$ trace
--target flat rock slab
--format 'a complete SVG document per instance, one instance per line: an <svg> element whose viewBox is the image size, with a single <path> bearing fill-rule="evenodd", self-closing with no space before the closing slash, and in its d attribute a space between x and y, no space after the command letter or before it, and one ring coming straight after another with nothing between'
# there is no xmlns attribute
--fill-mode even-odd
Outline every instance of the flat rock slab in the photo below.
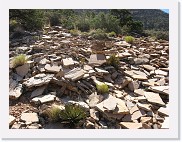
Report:
<svg viewBox="0 0 182 142"><path fill-rule="evenodd" d="M92 93L89 97L89 105L91 108L96 106L99 102L100 101L100 97L101 96L97 95L96 91L95 93Z"/></svg>
<svg viewBox="0 0 182 142"><path fill-rule="evenodd" d="M32 77L28 80L23 83L25 85L29 88L36 86L41 86L45 84L48 84L52 78L53 78L54 74L47 74L41 73L43 74L37 74L36 76Z"/></svg>
<svg viewBox="0 0 182 142"><path fill-rule="evenodd" d="M169 95L169 86L150 86L148 89L154 92L160 93L165 95Z"/></svg>
<svg viewBox="0 0 182 142"><path fill-rule="evenodd" d="M46 72L57 73L59 72L62 67L60 66L53 65L47 64L46 63L45 68Z"/></svg>
<svg viewBox="0 0 182 142"><path fill-rule="evenodd" d="M32 98L42 95L42 94L44 91L46 87L47 86L42 86L38 88L31 93L31 98Z"/></svg>
<svg viewBox="0 0 182 142"><path fill-rule="evenodd" d="M128 114L129 112L129 111L124 101L115 97L114 97L111 95L109 95L108 98L103 101L99 104L98 103L96 107L103 112L106 111L113 111L113 114Z"/></svg>
<svg viewBox="0 0 182 142"><path fill-rule="evenodd" d="M145 92L143 89L135 89L134 92L137 96L144 96Z"/></svg>
<svg viewBox="0 0 182 142"><path fill-rule="evenodd" d="M140 71L131 70L129 71L124 71L124 73L134 79L143 80L147 80L147 77L145 73Z"/></svg>
<svg viewBox="0 0 182 142"><path fill-rule="evenodd" d="M151 108L152 107L148 104L145 104L137 103L138 108L142 109L146 111L152 111Z"/></svg>
<svg viewBox="0 0 182 142"><path fill-rule="evenodd" d="M68 103L75 104L81 107L87 111L89 111L89 107L88 104L82 101L77 102L75 101L68 101Z"/></svg>
<svg viewBox="0 0 182 142"><path fill-rule="evenodd" d="M160 70L160 69L152 71L149 73L152 74L159 75L168 76L168 72Z"/></svg>
<svg viewBox="0 0 182 142"><path fill-rule="evenodd" d="M118 53L117 55L120 59L125 58L133 55L127 52L122 52L124 53Z"/></svg>
<svg viewBox="0 0 182 142"><path fill-rule="evenodd" d="M16 68L16 73L22 77L23 77L28 73L29 69L29 63L28 65L27 63L23 65Z"/></svg>
<svg viewBox="0 0 182 142"><path fill-rule="evenodd" d="M33 98L32 101L33 102L39 102L40 100L41 103L45 103L54 101L56 97L55 95L47 94L49 95L44 95L37 97Z"/></svg>
<svg viewBox="0 0 182 142"><path fill-rule="evenodd" d="M82 78L84 76L85 72L83 69L79 68L75 68L70 71L64 74L66 75L64 77L67 79L69 79L73 81L78 80Z"/></svg>
<svg viewBox="0 0 182 142"><path fill-rule="evenodd" d="M9 94L9 98L12 99L17 99L21 96L23 91L22 86L22 84L18 84L14 89L10 89Z"/></svg>
<svg viewBox="0 0 182 142"><path fill-rule="evenodd" d="M161 107L158 109L158 113L165 116L169 116L169 110L166 106L166 109L165 107Z"/></svg>
<svg viewBox="0 0 182 142"><path fill-rule="evenodd" d="M98 73L109 74L109 72L103 69L99 68L95 68L95 69Z"/></svg>
<svg viewBox="0 0 182 142"><path fill-rule="evenodd" d="M40 121L39 120L37 113L22 113L21 115L21 119L20 117L21 121L34 123L35 121L35 123Z"/></svg>
<svg viewBox="0 0 182 142"><path fill-rule="evenodd" d="M62 60L64 68L65 67L67 67L75 65L74 64L74 62L72 58L67 58Z"/></svg>
<svg viewBox="0 0 182 142"><path fill-rule="evenodd" d="M141 65L141 67L142 67L148 71L152 71L156 69L156 68L150 65Z"/></svg>
<svg viewBox="0 0 182 142"><path fill-rule="evenodd" d="M121 122L119 123L123 128L132 129L141 129L142 127L142 123L126 122Z"/></svg>
<svg viewBox="0 0 182 142"><path fill-rule="evenodd" d="M155 104L161 106L165 106L165 104L162 100L158 93L149 92L145 92L145 96L146 98L150 103Z"/></svg>
<svg viewBox="0 0 182 142"><path fill-rule="evenodd" d="M11 126L15 123L16 119L14 116L10 115L9 116L9 126Z"/></svg>
<svg viewBox="0 0 182 142"><path fill-rule="evenodd" d="M125 47L130 47L132 45L130 44L125 41L118 41L120 42L115 42L114 45Z"/></svg>
<svg viewBox="0 0 182 142"><path fill-rule="evenodd" d="M94 65L99 66L105 63L106 63L106 59L105 55L101 54L93 54L90 56L89 63L87 64L92 65Z"/></svg>

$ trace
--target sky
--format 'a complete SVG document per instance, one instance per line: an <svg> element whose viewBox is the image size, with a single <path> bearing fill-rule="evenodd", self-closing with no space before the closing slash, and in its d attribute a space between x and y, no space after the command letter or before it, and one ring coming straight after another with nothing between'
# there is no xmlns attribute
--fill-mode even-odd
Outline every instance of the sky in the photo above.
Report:
<svg viewBox="0 0 182 142"><path fill-rule="evenodd" d="M169 13L169 9L160 9L163 11L167 13Z"/></svg>

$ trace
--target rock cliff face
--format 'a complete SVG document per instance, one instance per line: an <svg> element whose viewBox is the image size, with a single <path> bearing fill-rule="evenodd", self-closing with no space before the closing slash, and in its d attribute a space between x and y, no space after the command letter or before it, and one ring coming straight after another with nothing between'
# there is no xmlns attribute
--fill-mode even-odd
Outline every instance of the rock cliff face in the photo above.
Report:
<svg viewBox="0 0 182 142"><path fill-rule="evenodd" d="M65 29L61 27L45 27L46 34L37 36L26 36L21 39L10 40L10 50L9 55L10 59L9 82L9 98L10 102L9 111L9 125L11 129L30 129L67 128L60 123L59 125L50 123L48 119L42 115L43 111L54 105L63 106L68 103L73 103L81 106L88 114L85 121L78 127L88 129L92 128L97 129L152 129L169 128L169 115L168 111L169 95L169 45L168 41L157 41L150 38L136 38L134 43L130 44L126 42L120 37L99 41L93 39L89 37L73 36ZM11 68L13 57L20 54L25 54L28 61L23 65L16 68ZM107 61L114 53L119 60L117 69L110 64ZM108 93L102 93L96 88L96 84L100 85L105 84L109 88Z"/></svg>

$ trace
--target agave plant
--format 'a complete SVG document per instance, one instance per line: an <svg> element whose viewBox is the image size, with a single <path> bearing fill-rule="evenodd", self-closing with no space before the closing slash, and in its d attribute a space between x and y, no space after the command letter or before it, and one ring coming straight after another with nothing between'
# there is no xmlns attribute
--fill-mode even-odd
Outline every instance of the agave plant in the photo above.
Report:
<svg viewBox="0 0 182 142"><path fill-rule="evenodd" d="M80 107L80 106L73 104L66 104L65 107L65 109L61 111L60 116L61 119L63 123L65 123L69 124L70 127L75 127L80 121L85 119L87 115L83 108Z"/></svg>

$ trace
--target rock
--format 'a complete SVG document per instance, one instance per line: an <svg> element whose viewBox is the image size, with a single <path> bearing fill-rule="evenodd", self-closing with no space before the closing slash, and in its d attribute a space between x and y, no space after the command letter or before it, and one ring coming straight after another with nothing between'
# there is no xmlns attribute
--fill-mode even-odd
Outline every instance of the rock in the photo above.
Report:
<svg viewBox="0 0 182 142"><path fill-rule="evenodd" d="M23 83L25 85L29 88L36 86L41 86L49 83L52 78L54 75L52 74L47 74L41 73L43 74L38 74L33 77L32 77L28 80Z"/></svg>
<svg viewBox="0 0 182 142"><path fill-rule="evenodd" d="M47 94L49 95L44 95L33 98L32 101L33 102L38 103L36 102L41 102L42 104L45 103L54 101L56 98L56 96L55 95Z"/></svg>
<svg viewBox="0 0 182 142"><path fill-rule="evenodd" d="M106 63L106 59L105 55L101 54L93 54L90 56L89 63L87 64L95 66L99 66L105 63Z"/></svg>
<svg viewBox="0 0 182 142"><path fill-rule="evenodd" d="M103 69L99 68L95 68L96 71L101 74L109 74L109 72Z"/></svg>
<svg viewBox="0 0 182 142"><path fill-rule="evenodd" d="M62 60L64 68L65 67L67 67L75 65L74 64L74 62L72 58L67 58Z"/></svg>
<svg viewBox="0 0 182 142"><path fill-rule="evenodd" d="M11 128L12 129L19 129L23 126L19 123L15 123L17 124L13 124Z"/></svg>
<svg viewBox="0 0 182 142"><path fill-rule="evenodd" d="M125 41L118 41L120 42L115 42L114 45L125 47L130 47L132 45L130 44Z"/></svg>
<svg viewBox="0 0 182 142"><path fill-rule="evenodd" d="M145 111L141 110L143 109L138 109L140 110L136 111L131 114L131 118L133 121L139 119L141 117L146 115Z"/></svg>
<svg viewBox="0 0 182 142"><path fill-rule="evenodd" d="M132 122L131 115L132 114L128 114L126 115L122 118L122 122Z"/></svg>
<svg viewBox="0 0 182 142"><path fill-rule="evenodd" d="M118 53L117 56L121 59L132 56L133 55L127 52L122 52L124 53Z"/></svg>
<svg viewBox="0 0 182 142"><path fill-rule="evenodd" d="M21 119L20 117L21 121L25 122L29 122L34 123L39 122L39 119L37 113L22 113L21 115Z"/></svg>
<svg viewBox="0 0 182 142"><path fill-rule="evenodd" d="M66 75L64 77L67 79L71 79L69 80L75 81L81 79L84 75L85 73L83 69L79 68L75 68L70 71L64 74Z"/></svg>
<svg viewBox="0 0 182 142"><path fill-rule="evenodd" d="M134 92L137 96L144 96L145 91L142 89L135 89Z"/></svg>
<svg viewBox="0 0 182 142"><path fill-rule="evenodd" d="M99 112L94 109L90 109L90 115L94 120L99 121Z"/></svg>
<svg viewBox="0 0 182 142"><path fill-rule="evenodd" d="M95 93L92 93L89 97L89 106L92 108L96 106L99 102L100 101L100 97L101 96L97 95L96 91Z"/></svg>
<svg viewBox="0 0 182 142"><path fill-rule="evenodd" d="M158 113L164 116L169 116L169 112L168 108L162 107L161 106L158 110Z"/></svg>
<svg viewBox="0 0 182 142"><path fill-rule="evenodd" d="M150 74L160 75L167 76L168 74L168 72L163 71L159 69L157 70L151 71Z"/></svg>
<svg viewBox="0 0 182 142"><path fill-rule="evenodd" d="M88 120L86 120L85 125L86 129L94 129L95 127L94 123L93 123Z"/></svg>
<svg viewBox="0 0 182 142"><path fill-rule="evenodd" d="M169 95L169 86L150 86L148 89L154 92L160 93L165 95Z"/></svg>
<svg viewBox="0 0 182 142"><path fill-rule="evenodd" d="M124 73L134 79L143 80L147 80L147 77L145 73L138 71L132 70L130 71L124 71Z"/></svg>
<svg viewBox="0 0 182 142"><path fill-rule="evenodd" d="M93 70L93 68L92 67L88 65L84 65L83 69L86 71Z"/></svg>
<svg viewBox="0 0 182 142"><path fill-rule="evenodd" d="M119 98L124 98L123 93L123 92L116 90L114 90L115 94L116 97Z"/></svg>
<svg viewBox="0 0 182 142"><path fill-rule="evenodd" d="M16 73L22 77L23 77L28 73L29 69L29 64L25 63L25 64L16 68Z"/></svg>
<svg viewBox="0 0 182 142"><path fill-rule="evenodd" d="M61 71L59 70L63 67L54 65L46 64L45 67L46 72L55 73L57 73Z"/></svg>
<svg viewBox="0 0 182 142"><path fill-rule="evenodd" d="M11 126L15 123L16 119L14 116L10 115L9 116L9 126Z"/></svg>
<svg viewBox="0 0 182 142"><path fill-rule="evenodd" d="M148 63L149 61L149 59L145 58L135 58L134 60L134 64L138 65Z"/></svg>
<svg viewBox="0 0 182 142"><path fill-rule="evenodd" d="M22 86L22 84L17 84L17 85L13 90L10 86L9 98L12 99L17 99L21 96L23 91Z"/></svg>
<svg viewBox="0 0 182 142"><path fill-rule="evenodd" d="M169 129L169 117L165 117L165 119L163 123L162 122L162 127L160 128L165 129Z"/></svg>
<svg viewBox="0 0 182 142"><path fill-rule="evenodd" d="M31 93L31 97L29 98L32 98L42 95L46 87L47 86L42 86L38 88Z"/></svg>
<svg viewBox="0 0 182 142"><path fill-rule="evenodd" d="M48 59L44 58L41 60L40 60L39 64L44 65L48 63L50 63L50 61Z"/></svg>
<svg viewBox="0 0 182 142"><path fill-rule="evenodd" d="M127 107L129 110L135 106L136 105L129 100L126 100L126 103Z"/></svg>
<svg viewBox="0 0 182 142"><path fill-rule="evenodd" d="M87 111L89 111L89 107L88 104L82 101L77 102L75 101L68 101L68 103L74 104L78 105Z"/></svg>
<svg viewBox="0 0 182 142"><path fill-rule="evenodd" d="M139 129L143 128L142 125L142 123L126 122L122 122L118 123L124 128L131 129Z"/></svg>
<svg viewBox="0 0 182 142"><path fill-rule="evenodd" d="M43 34L42 39L48 40L51 40L51 37L49 36L44 35Z"/></svg>
<svg viewBox="0 0 182 142"><path fill-rule="evenodd" d="M114 97L113 96L112 98L110 94L109 97L103 101L103 107L108 111L114 111L116 107L117 104Z"/></svg>
<svg viewBox="0 0 182 142"><path fill-rule="evenodd" d="M128 86L128 88L131 89L129 90L133 92L135 90L139 88L139 83L137 81L133 81L129 83Z"/></svg>
<svg viewBox="0 0 182 142"><path fill-rule="evenodd" d="M150 65L141 65L141 67L142 67L148 71L154 71L156 68Z"/></svg>
<svg viewBox="0 0 182 142"><path fill-rule="evenodd" d="M141 117L140 120L141 123L145 123L152 122L152 117Z"/></svg>
<svg viewBox="0 0 182 142"><path fill-rule="evenodd" d="M151 105L147 104L145 104L137 103L138 108L142 109L146 111L153 111L151 109Z"/></svg>
<svg viewBox="0 0 182 142"><path fill-rule="evenodd" d="M161 106L165 106L165 104L162 100L158 93L149 92L145 92L145 96L146 98L150 103L155 104Z"/></svg>

